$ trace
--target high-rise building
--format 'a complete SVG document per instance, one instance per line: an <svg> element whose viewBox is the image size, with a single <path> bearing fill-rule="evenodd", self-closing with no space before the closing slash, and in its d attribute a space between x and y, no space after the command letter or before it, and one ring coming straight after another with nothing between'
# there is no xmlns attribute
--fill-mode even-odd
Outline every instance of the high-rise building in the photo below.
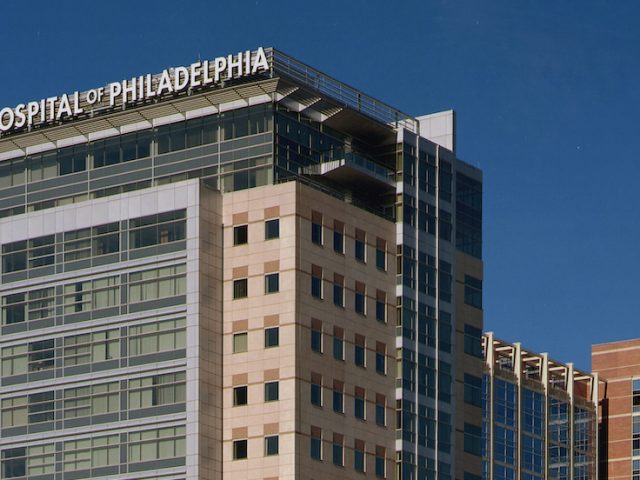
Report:
<svg viewBox="0 0 640 480"><path fill-rule="evenodd" d="M640 338L622 341L592 345L592 369L607 383L600 390L599 424L600 428L600 462L601 478L612 480L627 479L640 480Z"/></svg>
<svg viewBox="0 0 640 480"><path fill-rule="evenodd" d="M466 391L482 377L481 172L456 158L453 111L413 118L273 49L258 49L77 92L0 110L1 384L0 462L2 479L213 479L225 476L252 479L324 479L329 478L474 479L482 474L480 452L463 448L469 434L481 428L481 405L464 403Z"/></svg>
<svg viewBox="0 0 640 480"><path fill-rule="evenodd" d="M598 478L598 431L597 426L598 376L577 370L571 363L565 364L551 360L546 353L539 354L526 350L518 343L505 343L490 333L483 336L483 348L485 360L485 373L482 385L466 390L464 395L471 403L483 403L483 429L465 437L465 445L477 451L483 451L483 478L494 480L541 480L545 479L592 480Z"/></svg>

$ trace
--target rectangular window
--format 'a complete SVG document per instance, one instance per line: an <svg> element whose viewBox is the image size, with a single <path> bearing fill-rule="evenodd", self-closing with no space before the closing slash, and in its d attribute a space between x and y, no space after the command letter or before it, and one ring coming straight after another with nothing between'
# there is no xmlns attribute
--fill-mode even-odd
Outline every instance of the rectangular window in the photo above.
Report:
<svg viewBox="0 0 640 480"><path fill-rule="evenodd" d="M55 471L55 445L52 444L6 449L2 451L2 478L32 477L30 476L53 474Z"/></svg>
<svg viewBox="0 0 640 480"><path fill-rule="evenodd" d="M386 313L386 292L377 289L376 294L376 320L382 322L386 323L387 314Z"/></svg>
<svg viewBox="0 0 640 480"><path fill-rule="evenodd" d="M265 240L276 239L280 237L279 219L265 220Z"/></svg>
<svg viewBox="0 0 640 480"><path fill-rule="evenodd" d="M322 284L322 271L323 271L322 267L317 266L312 264L311 283L311 294L314 298L323 299Z"/></svg>
<svg viewBox="0 0 640 480"><path fill-rule="evenodd" d="M482 330L465 323L464 328L464 352L468 354L479 358L483 358L482 347Z"/></svg>
<svg viewBox="0 0 640 480"><path fill-rule="evenodd" d="M339 466L344 466L344 453L343 436L339 434L334 433L334 436L332 446L332 460L334 465Z"/></svg>
<svg viewBox="0 0 640 480"><path fill-rule="evenodd" d="M385 460L386 454L386 449L381 446L376 446L375 463L375 473L376 477L381 478L386 478L386 464Z"/></svg>
<svg viewBox="0 0 640 480"><path fill-rule="evenodd" d="M366 341L364 336L357 334L356 333L354 341L354 361L356 366L364 368L366 361L366 349L365 345Z"/></svg>
<svg viewBox="0 0 640 480"><path fill-rule="evenodd" d="M265 294L275 293L279 292L279 273L271 273L265 275Z"/></svg>
<svg viewBox="0 0 640 480"><path fill-rule="evenodd" d="M465 274L464 297L465 304L481 309L482 307L482 280L476 278Z"/></svg>
<svg viewBox="0 0 640 480"><path fill-rule="evenodd" d="M185 439L186 427L172 427L153 430L134 432L129 432L129 457L128 459L130 463L144 462L172 458L184 457L186 444Z"/></svg>
<svg viewBox="0 0 640 480"><path fill-rule="evenodd" d="M344 356L344 331L342 328L334 326L333 345L333 355L334 359L343 361L345 357Z"/></svg>
<svg viewBox="0 0 640 480"><path fill-rule="evenodd" d="M9 273L23 270L36 268L54 264L55 260L55 235L49 235L32 239L9 243L2 246L2 273Z"/></svg>
<svg viewBox="0 0 640 480"><path fill-rule="evenodd" d="M272 382L266 382L264 385L264 396L265 402L270 402L279 400L279 381L274 381Z"/></svg>
<svg viewBox="0 0 640 480"><path fill-rule="evenodd" d="M386 241L378 237L376 240L376 266L379 270L386 271L387 269Z"/></svg>
<svg viewBox="0 0 640 480"><path fill-rule="evenodd" d="M323 353L322 328L322 323L320 320L312 319L311 334L310 340L311 342L311 351L318 353Z"/></svg>
<svg viewBox="0 0 640 480"><path fill-rule="evenodd" d="M147 247L160 244L164 244L186 239L186 210L177 210L175 211L152 215L134 219L131 219L129 223L130 227L130 241L129 248L134 249Z"/></svg>
<svg viewBox="0 0 640 480"><path fill-rule="evenodd" d="M384 395L376 394L376 403L375 410L376 424L379 426L386 426L386 399Z"/></svg>
<svg viewBox="0 0 640 480"><path fill-rule="evenodd" d="M240 386L234 387L233 392L233 406L242 406L247 405L248 401L248 388L245 384L245 386Z"/></svg>
<svg viewBox="0 0 640 480"><path fill-rule="evenodd" d="M242 332L233 334L233 353L240 353L247 352L248 346L248 332Z"/></svg>
<svg viewBox="0 0 640 480"><path fill-rule="evenodd" d="M336 220L334 220L333 239L333 248L336 253L344 254L344 223Z"/></svg>
<svg viewBox="0 0 640 480"><path fill-rule="evenodd" d="M365 389L360 387L355 387L354 394L354 416L358 419L365 420L366 415L366 410Z"/></svg>
<svg viewBox="0 0 640 480"><path fill-rule="evenodd" d="M359 282L355 281L355 289L354 296L355 294L354 302L356 314L357 313L361 315L366 315L366 287L364 283Z"/></svg>
<svg viewBox="0 0 640 480"><path fill-rule="evenodd" d="M79 470L86 470L103 467L118 465L120 462L120 439L119 435L109 435L111 436L90 438L65 442L63 449L63 470L67 472Z"/></svg>
<svg viewBox="0 0 640 480"><path fill-rule="evenodd" d="M633 412L640 412L640 379L633 379L633 394L632 392L633 398Z"/></svg>
<svg viewBox="0 0 640 480"><path fill-rule="evenodd" d="M465 423L464 426L464 451L473 455L482 456L482 428L473 424Z"/></svg>
<svg viewBox="0 0 640 480"><path fill-rule="evenodd" d="M9 295L2 297L2 325L7 325L29 321L39 320L53 317L55 313L55 287L29 291L28 292Z"/></svg>
<svg viewBox="0 0 640 480"><path fill-rule="evenodd" d="M78 365L94 363L120 358L120 333L118 328L105 331L90 333L72 336L64 338L63 361L63 366L68 367Z"/></svg>
<svg viewBox="0 0 640 480"><path fill-rule="evenodd" d="M344 308L344 276L334 273L333 290L333 304L339 307Z"/></svg>
<svg viewBox="0 0 640 480"><path fill-rule="evenodd" d="M131 273L129 276L129 302L134 303L181 295L186 294L186 264L178 265Z"/></svg>
<svg viewBox="0 0 640 480"><path fill-rule="evenodd" d="M73 283L64 286L64 314L71 314L86 311L97 310L116 306L120 304L120 281L118 275L113 277Z"/></svg>
<svg viewBox="0 0 640 480"><path fill-rule="evenodd" d="M266 328L264 332L265 340L264 344L265 348L270 348L279 346L279 327L273 327L271 328Z"/></svg>
<svg viewBox="0 0 640 480"><path fill-rule="evenodd" d="M233 239L234 245L242 245L248 243L248 225L242 225L238 226L234 226L233 231Z"/></svg>
<svg viewBox="0 0 640 480"><path fill-rule="evenodd" d="M115 253L119 251L119 222L112 223L91 228L65 232L64 237L64 261L66 262L78 260L111 253Z"/></svg>
<svg viewBox="0 0 640 480"><path fill-rule="evenodd" d="M248 454L247 449L248 451L248 443L246 439L241 440L237 440L233 441L233 460L239 460L246 459Z"/></svg>
<svg viewBox="0 0 640 480"><path fill-rule="evenodd" d="M248 279L244 278L245 279L238 279L233 281L233 299L239 299L246 298L248 295Z"/></svg>
<svg viewBox="0 0 640 480"><path fill-rule="evenodd" d="M310 456L312 459L322 461L322 430L317 427L311 426L310 445Z"/></svg>
<svg viewBox="0 0 640 480"><path fill-rule="evenodd" d="M333 401L333 411L337 413L344 413L344 383L340 381L334 380L333 385L333 393L332 397Z"/></svg>
<svg viewBox="0 0 640 480"><path fill-rule="evenodd" d="M376 372L382 375L386 375L387 372L386 367L386 345L381 342L376 342Z"/></svg>
<svg viewBox="0 0 640 480"><path fill-rule="evenodd" d="M322 408L322 376L319 374L311 373L310 396L311 404Z"/></svg>
<svg viewBox="0 0 640 480"><path fill-rule="evenodd" d="M313 244L322 246L323 242L323 229L322 225L323 221L323 217L321 213L312 210L311 238Z"/></svg>
<svg viewBox="0 0 640 480"><path fill-rule="evenodd" d="M466 404L482 407L482 378L478 377L465 373L464 376L464 400Z"/></svg>
<svg viewBox="0 0 640 480"><path fill-rule="evenodd" d="M142 378L129 380L129 409L133 410L186 402L186 375L183 371L177 373L165 374Z"/></svg>
<svg viewBox="0 0 640 480"><path fill-rule="evenodd" d="M19 426L26 425L28 421L28 396L22 396L10 398L2 399L1 404L1 428L9 428Z"/></svg>
<svg viewBox="0 0 640 480"><path fill-rule="evenodd" d="M129 356L133 357L137 356L181 349L186 348L186 319L177 319L175 320L168 320L129 327Z"/></svg>
<svg viewBox="0 0 640 480"><path fill-rule="evenodd" d="M279 435L274 435L265 437L264 442L265 442L264 449L264 456L273 456L279 454Z"/></svg>
<svg viewBox="0 0 640 480"><path fill-rule="evenodd" d="M357 261L364 262L366 261L366 234L363 230L355 229L355 243L354 247L355 253L355 257Z"/></svg>
<svg viewBox="0 0 640 480"><path fill-rule="evenodd" d="M64 419L84 417L117 412L120 410L120 386L119 382L111 382L109 383L85 386L75 388L65 389L63 394L64 400Z"/></svg>
<svg viewBox="0 0 640 480"><path fill-rule="evenodd" d="M359 473L365 473L365 464L366 466L365 457L365 445L363 441L356 439L354 445L354 470Z"/></svg>

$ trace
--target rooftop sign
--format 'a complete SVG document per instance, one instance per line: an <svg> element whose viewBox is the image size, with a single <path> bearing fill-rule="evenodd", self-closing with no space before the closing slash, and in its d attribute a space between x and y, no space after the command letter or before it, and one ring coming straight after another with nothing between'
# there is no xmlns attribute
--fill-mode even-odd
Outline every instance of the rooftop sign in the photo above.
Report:
<svg viewBox="0 0 640 480"><path fill-rule="evenodd" d="M211 61L196 62L187 67L179 67L167 69L156 75L149 74L117 82L110 83L106 86L82 92L75 92L18 105L14 108L6 107L0 110L0 135L9 133L39 124L46 124L74 118L88 111L98 108L112 108L116 106L132 104L153 98L181 92L191 89L198 89L218 84L223 80L251 75L269 70L269 64L263 47L254 52L247 51L232 55L218 57Z"/></svg>

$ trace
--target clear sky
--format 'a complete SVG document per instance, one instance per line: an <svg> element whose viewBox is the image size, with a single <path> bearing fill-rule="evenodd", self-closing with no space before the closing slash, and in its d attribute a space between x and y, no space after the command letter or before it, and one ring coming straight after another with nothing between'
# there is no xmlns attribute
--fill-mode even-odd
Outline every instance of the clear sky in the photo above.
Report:
<svg viewBox="0 0 640 480"><path fill-rule="evenodd" d="M22 102L89 88L147 73L260 46L273 46L414 116L454 107L458 115L458 156L484 170L485 327L507 341L521 341L526 348L549 352L553 358L590 368L590 344L640 336L640 262L638 202L640 127L640 1L550 0L283 1L112 1L108 2L3 0L0 4L0 106L13 106Z"/></svg>

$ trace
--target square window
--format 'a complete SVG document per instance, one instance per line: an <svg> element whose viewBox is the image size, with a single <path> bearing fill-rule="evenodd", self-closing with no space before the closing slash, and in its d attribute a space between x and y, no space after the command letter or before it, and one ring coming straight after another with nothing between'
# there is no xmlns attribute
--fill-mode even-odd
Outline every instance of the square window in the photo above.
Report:
<svg viewBox="0 0 640 480"><path fill-rule="evenodd" d="M279 438L278 434L273 436L269 436L265 437L265 456L271 456L279 454Z"/></svg>
<svg viewBox="0 0 640 480"><path fill-rule="evenodd" d="M234 238L233 236L234 245L242 245L248 243L248 225L234 226L233 232Z"/></svg>
<svg viewBox="0 0 640 480"><path fill-rule="evenodd" d="M248 401L248 386L237 386L239 387L234 387L233 392L233 406L240 406L247 405Z"/></svg>
<svg viewBox="0 0 640 480"><path fill-rule="evenodd" d="M273 327L265 329L265 348L275 347L279 346L279 327Z"/></svg>
<svg viewBox="0 0 640 480"><path fill-rule="evenodd" d="M243 440L237 440L233 442L233 460L247 459L247 439Z"/></svg>
<svg viewBox="0 0 640 480"><path fill-rule="evenodd" d="M265 275L265 294L275 293L279 292L279 273L271 273Z"/></svg>
<svg viewBox="0 0 640 480"><path fill-rule="evenodd" d="M248 346L248 335L247 331L242 333L237 333L233 335L233 353L238 353L247 352Z"/></svg>
<svg viewBox="0 0 640 480"><path fill-rule="evenodd" d="M279 238L280 229L279 228L279 219L273 219L265 221L265 240L275 239Z"/></svg>
<svg viewBox="0 0 640 480"><path fill-rule="evenodd" d="M236 299L246 298L248 294L248 279L243 279L233 280L233 298Z"/></svg>
<svg viewBox="0 0 640 480"><path fill-rule="evenodd" d="M275 401L279 400L279 384L278 380L273 382L268 382L264 384L264 390L265 402Z"/></svg>

